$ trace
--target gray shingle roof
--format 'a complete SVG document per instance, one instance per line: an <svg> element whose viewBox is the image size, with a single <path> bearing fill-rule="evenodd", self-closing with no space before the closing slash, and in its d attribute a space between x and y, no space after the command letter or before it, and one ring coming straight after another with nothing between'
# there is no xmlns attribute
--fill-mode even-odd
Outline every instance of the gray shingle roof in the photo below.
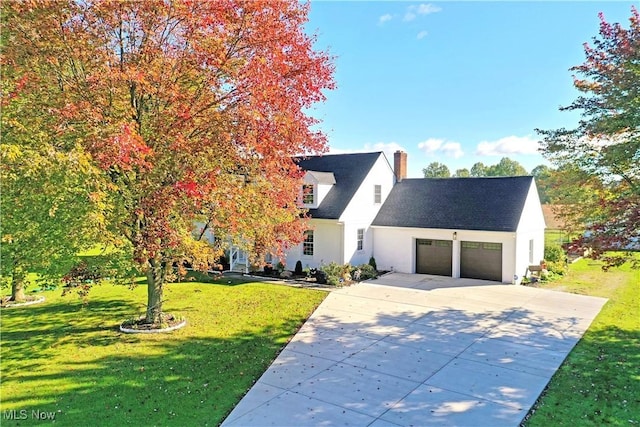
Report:
<svg viewBox="0 0 640 427"><path fill-rule="evenodd" d="M361 153L317 156L296 159L300 169L321 172L332 172L336 182L322 201L317 209L310 209L309 213L312 218L327 219L339 219L361 184L377 160L382 155L381 151L372 153Z"/></svg>
<svg viewBox="0 0 640 427"><path fill-rule="evenodd" d="M373 226L382 226L495 231L516 231L533 178L529 176L521 177L471 178L455 178L405 179L395 185L373 222Z"/></svg>

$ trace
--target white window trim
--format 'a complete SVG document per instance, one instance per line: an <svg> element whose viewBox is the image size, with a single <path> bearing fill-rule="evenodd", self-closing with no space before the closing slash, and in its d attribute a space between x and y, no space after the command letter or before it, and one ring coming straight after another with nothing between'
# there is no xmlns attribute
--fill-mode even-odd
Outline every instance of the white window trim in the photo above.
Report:
<svg viewBox="0 0 640 427"><path fill-rule="evenodd" d="M356 250L359 251L363 251L364 249L364 245L365 229L361 228L356 230ZM362 232L362 237L360 237L360 232ZM359 249L358 246L362 246Z"/></svg>
<svg viewBox="0 0 640 427"><path fill-rule="evenodd" d="M305 237L302 243L302 256L307 257L313 257L315 252L315 240L314 231L312 230L306 230L304 236ZM311 254L307 254L305 250L306 246L311 248ZM309 243L307 240L307 236L311 236L311 240Z"/></svg>
<svg viewBox="0 0 640 427"><path fill-rule="evenodd" d="M532 265L534 264L534 239L530 239L529 242L529 264Z"/></svg>
<svg viewBox="0 0 640 427"><path fill-rule="evenodd" d="M374 186L374 204L381 204L382 202L382 185L376 184ZM379 193L378 191L379 189Z"/></svg>
<svg viewBox="0 0 640 427"><path fill-rule="evenodd" d="M316 186L317 185L311 184L303 184L302 189L302 200L304 205L307 206L311 206L315 204L317 195ZM305 194L305 189L310 187L311 188L311 192ZM305 200L305 197L311 197L311 201L310 202Z"/></svg>

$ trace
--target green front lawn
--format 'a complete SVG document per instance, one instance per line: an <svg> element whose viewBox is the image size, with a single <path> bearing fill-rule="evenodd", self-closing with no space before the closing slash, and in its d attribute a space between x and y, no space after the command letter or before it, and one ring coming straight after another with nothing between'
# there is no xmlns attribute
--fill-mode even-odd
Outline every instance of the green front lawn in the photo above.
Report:
<svg viewBox="0 0 640 427"><path fill-rule="evenodd" d="M44 292L47 302L35 306L2 310L0 425L33 425L32 411L55 412L56 425L80 426L93 425L218 425L263 372L299 327L325 297L325 292L261 283L230 283L226 280L221 283L182 283L168 285L165 294L165 311L185 315L189 324L184 328L169 334L129 335L118 332L119 322L145 311L146 285L131 290L127 287L106 284L93 288L86 307L74 294L62 298L60 290ZM25 416L26 420L10 420L12 409L16 419Z"/></svg>
<svg viewBox="0 0 640 427"><path fill-rule="evenodd" d="M545 392L534 407L531 416L525 424L529 426L591 426L610 425L629 426L640 425L640 271L630 269L628 264L605 273L597 262L590 260L581 260L571 265L568 275L553 282L539 285L544 288L609 298L609 300L583 337L554 376Z"/></svg>

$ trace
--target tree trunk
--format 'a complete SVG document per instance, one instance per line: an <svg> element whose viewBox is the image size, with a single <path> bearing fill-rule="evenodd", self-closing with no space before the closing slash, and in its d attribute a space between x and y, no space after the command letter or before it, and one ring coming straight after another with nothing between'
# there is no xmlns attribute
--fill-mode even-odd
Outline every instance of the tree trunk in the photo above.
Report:
<svg viewBox="0 0 640 427"><path fill-rule="evenodd" d="M145 321L148 323L152 323L157 324L161 323L163 289L165 278L165 272L162 263L157 259L150 259L147 273L148 297Z"/></svg>
<svg viewBox="0 0 640 427"><path fill-rule="evenodd" d="M24 280L26 276L21 270L17 269L13 271L12 284L12 292L10 300L16 302L21 302L26 300L25 292L24 287Z"/></svg>

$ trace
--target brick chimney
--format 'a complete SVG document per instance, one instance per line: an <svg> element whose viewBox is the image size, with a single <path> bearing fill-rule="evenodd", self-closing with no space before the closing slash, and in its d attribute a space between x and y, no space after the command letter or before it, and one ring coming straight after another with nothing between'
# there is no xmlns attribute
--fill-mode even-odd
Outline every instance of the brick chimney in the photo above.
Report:
<svg viewBox="0 0 640 427"><path fill-rule="evenodd" d="M407 177L407 153L399 150L394 153L394 170L397 182L400 182Z"/></svg>

